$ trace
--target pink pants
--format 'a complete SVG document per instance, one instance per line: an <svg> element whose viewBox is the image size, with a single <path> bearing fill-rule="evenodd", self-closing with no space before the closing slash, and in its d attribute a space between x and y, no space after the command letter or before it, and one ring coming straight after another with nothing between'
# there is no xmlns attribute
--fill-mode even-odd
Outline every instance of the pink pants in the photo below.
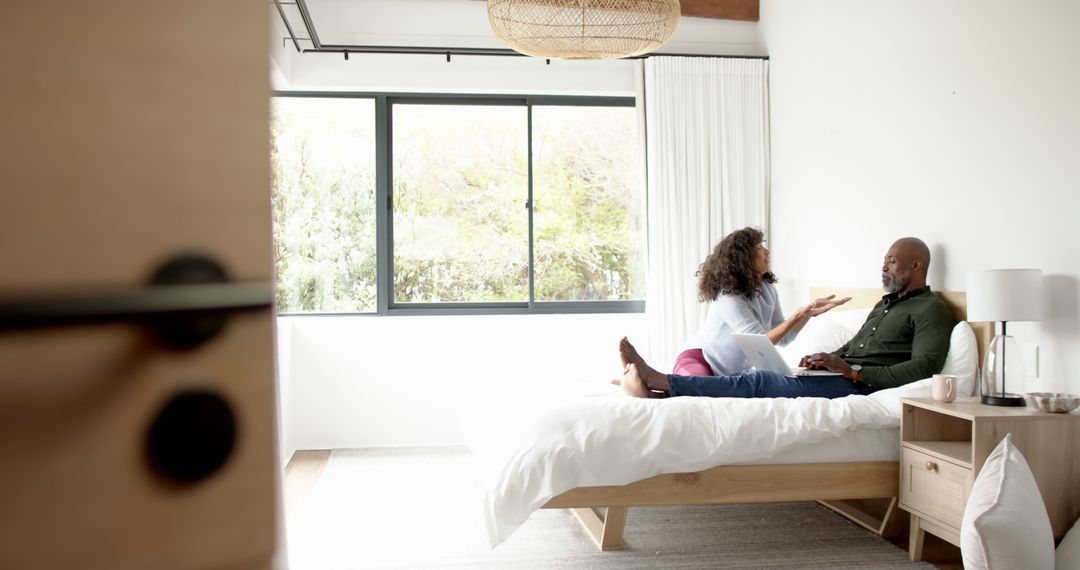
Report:
<svg viewBox="0 0 1080 570"><path fill-rule="evenodd" d="M713 376L714 374L704 357L701 349L689 349L681 353L676 357L672 372L672 374L682 376Z"/></svg>

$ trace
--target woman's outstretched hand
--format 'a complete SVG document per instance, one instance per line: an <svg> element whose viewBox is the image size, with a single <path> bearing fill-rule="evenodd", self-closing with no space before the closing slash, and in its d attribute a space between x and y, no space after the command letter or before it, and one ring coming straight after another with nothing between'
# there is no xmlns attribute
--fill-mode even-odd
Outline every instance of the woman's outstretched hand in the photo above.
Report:
<svg viewBox="0 0 1080 570"><path fill-rule="evenodd" d="M836 295L832 294L821 298L816 299L806 306L803 311L806 316L814 317L823 314L836 307L844 304L851 300L851 296L839 299L835 299Z"/></svg>

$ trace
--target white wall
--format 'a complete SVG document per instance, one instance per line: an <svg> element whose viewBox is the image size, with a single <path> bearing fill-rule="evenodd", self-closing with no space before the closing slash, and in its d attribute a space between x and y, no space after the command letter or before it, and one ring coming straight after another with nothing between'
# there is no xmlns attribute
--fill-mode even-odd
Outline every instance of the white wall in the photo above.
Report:
<svg viewBox="0 0 1080 570"><path fill-rule="evenodd" d="M603 382L619 376L617 341L622 335L644 339L642 314L593 315L412 316L406 317L344 316L279 317L279 373L283 386L283 456L288 457L297 449L408 445L447 445L463 443L459 415L468 400L487 399L488 389L511 386L544 391L564 382Z"/></svg>
<svg viewBox="0 0 1080 570"><path fill-rule="evenodd" d="M269 7L270 13L269 53L270 67L270 84L273 89L282 89L288 86L288 78L291 74L292 62L296 49L295 45L292 41L287 39L289 35L287 29L276 8L271 3Z"/></svg>
<svg viewBox="0 0 1080 570"><path fill-rule="evenodd" d="M330 91L355 91L514 94L573 94L629 96L634 92L632 61L582 62L553 62L547 66L543 60L501 56L457 56L447 63L445 57L436 55L354 54L346 62L341 54L310 53L294 56L292 71L287 89Z"/></svg>
<svg viewBox="0 0 1080 570"><path fill-rule="evenodd" d="M911 1L873 0L762 0L761 33L771 59L772 188L771 241L774 262L790 307L813 284L878 286L881 257L895 237L918 235L932 246L931 285L938 289L963 290L968 269L1034 267L1043 269L1050 308L1043 322L1011 325L1009 329L1022 343L1041 346L1041 377L1029 380L1026 388L1080 392L1080 230L1080 1L1042 0L1020 4L998 0Z"/></svg>

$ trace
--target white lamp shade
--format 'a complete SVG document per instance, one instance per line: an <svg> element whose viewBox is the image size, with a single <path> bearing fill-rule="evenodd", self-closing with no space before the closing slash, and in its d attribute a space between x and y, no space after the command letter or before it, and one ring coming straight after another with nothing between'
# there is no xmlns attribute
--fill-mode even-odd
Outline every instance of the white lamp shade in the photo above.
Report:
<svg viewBox="0 0 1080 570"><path fill-rule="evenodd" d="M1000 269L992 270L970 271L967 275L967 320L973 322L996 321L1038 321L1041 317L1041 271L1037 269Z"/></svg>

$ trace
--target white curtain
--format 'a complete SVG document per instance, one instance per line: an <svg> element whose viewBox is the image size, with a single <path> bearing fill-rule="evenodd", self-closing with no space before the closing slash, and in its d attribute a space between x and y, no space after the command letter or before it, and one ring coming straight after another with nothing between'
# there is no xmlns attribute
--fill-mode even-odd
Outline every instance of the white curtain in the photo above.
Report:
<svg viewBox="0 0 1080 570"><path fill-rule="evenodd" d="M713 246L727 233L746 226L758 227L768 235L769 189L769 143L768 60L757 59L652 56L638 62L638 116L644 123L646 178L647 245L646 314L649 336L645 350L648 360L662 371L669 371L675 356L695 337L709 304L698 302L695 272Z"/></svg>

